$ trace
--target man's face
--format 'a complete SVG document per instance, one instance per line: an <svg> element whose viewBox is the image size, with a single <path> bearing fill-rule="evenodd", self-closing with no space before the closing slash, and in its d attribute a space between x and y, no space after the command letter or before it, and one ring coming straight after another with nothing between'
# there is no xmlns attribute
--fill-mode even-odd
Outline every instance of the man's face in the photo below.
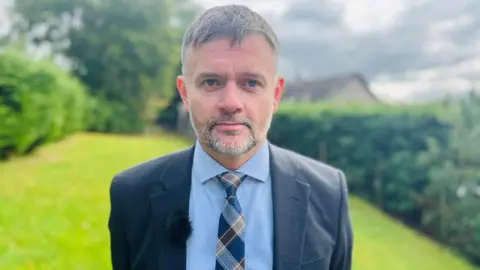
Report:
<svg viewBox="0 0 480 270"><path fill-rule="evenodd" d="M200 141L213 150L224 155L237 156L244 154L266 138L273 114L277 110L283 90L283 78L276 79L276 57L266 40L261 35L250 35L245 37L240 46L232 46L230 40L222 39L206 43L187 53L186 72L184 77L180 76L177 81L177 85L185 105L190 114L191 122Z"/></svg>

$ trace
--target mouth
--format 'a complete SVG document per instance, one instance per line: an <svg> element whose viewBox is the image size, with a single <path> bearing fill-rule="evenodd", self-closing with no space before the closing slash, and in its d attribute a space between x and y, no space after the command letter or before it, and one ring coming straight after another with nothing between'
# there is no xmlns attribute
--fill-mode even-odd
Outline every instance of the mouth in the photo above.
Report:
<svg viewBox="0 0 480 270"><path fill-rule="evenodd" d="M222 121L224 122L219 122L215 124L217 125L242 125L244 124L240 122L228 121Z"/></svg>
<svg viewBox="0 0 480 270"><path fill-rule="evenodd" d="M246 127L243 123L237 122L221 122L214 125L214 129L216 129L222 131L237 131L245 127Z"/></svg>

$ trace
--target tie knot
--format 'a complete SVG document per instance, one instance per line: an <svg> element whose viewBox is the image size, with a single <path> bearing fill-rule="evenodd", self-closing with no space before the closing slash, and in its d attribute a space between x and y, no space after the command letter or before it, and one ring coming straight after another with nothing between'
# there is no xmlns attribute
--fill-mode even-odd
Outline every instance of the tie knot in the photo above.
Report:
<svg viewBox="0 0 480 270"><path fill-rule="evenodd" d="M226 191L226 195L229 196L235 196L237 189L245 177L246 175L236 172L227 172L217 175L217 178L223 187Z"/></svg>

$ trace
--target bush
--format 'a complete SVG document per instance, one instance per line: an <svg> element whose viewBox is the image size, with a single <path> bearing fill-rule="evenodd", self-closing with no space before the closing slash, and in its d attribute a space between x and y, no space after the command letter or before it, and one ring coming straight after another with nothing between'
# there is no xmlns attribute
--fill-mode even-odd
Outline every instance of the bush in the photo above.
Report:
<svg viewBox="0 0 480 270"><path fill-rule="evenodd" d="M142 119L138 111L134 109L132 105L104 99L105 98L92 97L89 103L89 113L87 116L87 126L86 130L92 132L110 133L133 134L140 133L144 131L147 124L146 120Z"/></svg>
<svg viewBox="0 0 480 270"><path fill-rule="evenodd" d="M473 192L479 176L478 164L479 150L474 146L479 137L480 129L472 129L460 137L453 135L454 126L462 121L457 120L450 124L445 119L444 114L451 114L451 110L447 110L440 105L418 106L408 106L329 104L282 104L272 122L268 139L273 143L336 166L344 170L349 181L350 192L373 203L386 212L400 219L411 226L426 232L437 240L443 242L476 262L480 262L480 242L478 232L480 225L478 212L473 205L478 205L480 197L459 199L455 197L461 186L470 186ZM462 167L449 164L463 158ZM449 198L446 202L443 194L448 194Z"/></svg>
<svg viewBox="0 0 480 270"><path fill-rule="evenodd" d="M416 196L426 186L428 172L423 168L416 166L415 159L419 152L426 151L428 138L434 138L441 142L446 142L448 135L448 126L439 120L436 114L418 107L363 106L331 105L303 105L293 106L288 104L281 107L273 121L269 136L270 141L274 143L341 168L347 172L350 181L349 185L352 193L377 204L381 208L388 212L404 217L411 223L418 223L420 219L416 212Z"/></svg>
<svg viewBox="0 0 480 270"><path fill-rule="evenodd" d="M13 154L24 154L32 152L39 146L47 142L58 140L74 132L85 129L85 114L87 109L86 104L89 98L85 89L81 83L49 61L34 61L28 56L16 50L6 50L0 54L0 158L4 159Z"/></svg>
<svg viewBox="0 0 480 270"><path fill-rule="evenodd" d="M430 139L429 149L419 157L419 163L429 168L430 181L426 195L428 206L424 216L424 224L430 228L444 242L454 247L480 265L480 151L478 144L480 137L480 96L473 92L466 99L451 103L449 117L454 127L447 145Z"/></svg>

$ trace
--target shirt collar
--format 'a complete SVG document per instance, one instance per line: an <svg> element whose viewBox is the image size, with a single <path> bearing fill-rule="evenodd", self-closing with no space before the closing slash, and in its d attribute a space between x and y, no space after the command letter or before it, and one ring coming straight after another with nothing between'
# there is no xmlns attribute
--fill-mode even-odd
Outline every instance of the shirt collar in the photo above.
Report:
<svg viewBox="0 0 480 270"><path fill-rule="evenodd" d="M193 161L193 170L197 178L203 183L221 173L229 171L221 165L207 154L197 140L195 147ZM256 154L251 158L241 167L237 171L264 183L269 176L270 170L269 152L268 141L265 142Z"/></svg>

